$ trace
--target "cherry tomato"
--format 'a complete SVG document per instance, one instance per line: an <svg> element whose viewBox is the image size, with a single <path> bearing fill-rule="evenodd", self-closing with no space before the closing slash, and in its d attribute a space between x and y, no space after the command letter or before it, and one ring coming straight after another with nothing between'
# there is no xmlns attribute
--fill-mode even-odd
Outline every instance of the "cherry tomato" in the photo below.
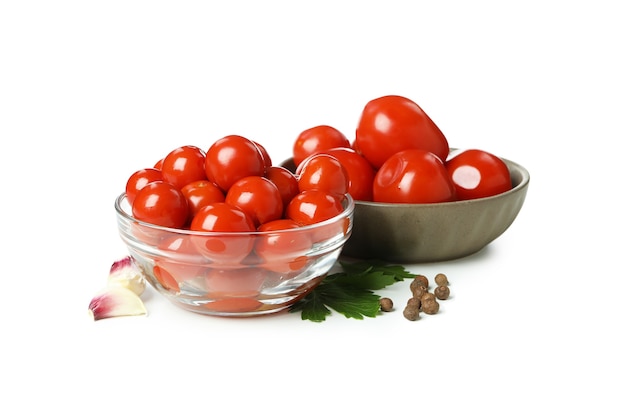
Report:
<svg viewBox="0 0 626 417"><path fill-rule="evenodd" d="M355 138L355 140L352 141L350 145L350 148L354 150L358 153L362 155L362 151L361 153Z"/></svg>
<svg viewBox="0 0 626 417"><path fill-rule="evenodd" d="M155 262L153 269L154 276L161 286L167 290L176 293L180 292L180 287L178 281L173 274L168 271L169 266L163 267L160 265L165 262L159 257Z"/></svg>
<svg viewBox="0 0 626 417"><path fill-rule="evenodd" d="M362 112L356 129L355 146L370 163L376 168L381 167L383 163L395 153L403 150L416 148L432 152L443 161L447 158L449 147L447 140L439 128L422 109L419 105L407 98L394 95L390 95L377 98L367 103Z"/></svg>
<svg viewBox="0 0 626 417"><path fill-rule="evenodd" d="M135 219L160 226L174 228L182 228L186 224L188 217L188 204L186 199L179 189L167 182L161 181L156 181L148 184L138 191L132 205L132 213Z"/></svg>
<svg viewBox="0 0 626 417"><path fill-rule="evenodd" d="M372 190L375 171L371 164L360 154L351 148L342 147L340 148L332 148L323 152L337 158L347 172L349 181L348 192L355 200L368 201L372 201Z"/></svg>
<svg viewBox="0 0 626 417"><path fill-rule="evenodd" d="M264 163L266 169L272 166L272 160L268 152L264 146L259 143L255 141L252 142L257 146L263 157Z"/></svg>
<svg viewBox="0 0 626 417"><path fill-rule="evenodd" d="M458 199L465 200L486 197L496 195L512 189L512 184L509 170L504 161L496 156L488 152L476 149L470 149L461 152L448 160L445 164L455 186Z"/></svg>
<svg viewBox="0 0 626 417"><path fill-rule="evenodd" d="M241 268L221 269L214 268L210 269L206 277L205 282L208 297L217 299L235 297L254 297L258 295L267 273L264 269L252 267L245 267Z"/></svg>
<svg viewBox="0 0 626 417"><path fill-rule="evenodd" d="M162 165L163 165L164 158L162 158L156 162L153 167L154 168L160 170L162 169Z"/></svg>
<svg viewBox="0 0 626 417"><path fill-rule="evenodd" d="M225 202L237 207L245 213L254 222L255 226L280 218L283 213L283 201L280 192L274 183L265 177L257 176L249 176L241 179L234 183L229 189L225 197Z"/></svg>
<svg viewBox="0 0 626 417"><path fill-rule="evenodd" d="M286 212L287 218L291 219L300 225L308 225L324 221L334 217L341 213L343 210L341 199L336 195L319 190L309 190L301 192L293 198L287 207Z"/></svg>
<svg viewBox="0 0 626 417"><path fill-rule="evenodd" d="M292 198L299 193L299 188L296 176L286 168L281 166L272 166L267 169L265 176L276 185L281 195L284 209L288 205Z"/></svg>
<svg viewBox="0 0 626 417"><path fill-rule="evenodd" d="M210 203L219 202L224 202L225 196L222 190L215 184L207 180L199 180L186 184L181 190L181 191L188 201L189 211L189 218L192 219L199 210L202 207Z"/></svg>
<svg viewBox="0 0 626 417"><path fill-rule="evenodd" d="M163 179L176 187L176 188L181 189L187 184L191 182L206 179L206 175L204 166L205 160L205 154L203 150L195 146L187 145L176 148L173 150L163 159L162 168Z"/></svg>
<svg viewBox="0 0 626 417"><path fill-rule="evenodd" d="M335 128L327 125L319 125L305 130L298 135L293 145L293 160L297 167L306 157L334 147L350 147L349 141L342 132Z"/></svg>
<svg viewBox="0 0 626 417"><path fill-rule="evenodd" d="M234 234L229 232L250 232L255 231L255 225L245 212L236 207L224 202L218 202L209 204L201 208L191 221L190 230L196 231L221 232L226 232L212 236L193 235L192 240L200 252L211 260L222 263L236 265L249 255L253 248L254 242L253 236L246 233L238 233Z"/></svg>
<svg viewBox="0 0 626 417"><path fill-rule="evenodd" d="M451 201L455 200L455 187L444 164L439 157L432 153L421 149L408 149L395 154L382 165L376 174L373 186L373 198L375 202L398 203L435 203Z"/></svg>
<svg viewBox="0 0 626 417"><path fill-rule="evenodd" d="M143 223L136 222L132 222L130 226L132 237L137 240L141 242L146 245L156 246L162 241L167 238L168 232L162 231L164 230L155 229L153 225L147 225Z"/></svg>
<svg viewBox="0 0 626 417"><path fill-rule="evenodd" d="M275 231L278 233L271 233L258 236L255 248L257 254L264 262L263 267L267 269L281 273L289 273L300 270L306 266L308 262L308 258L306 254L313 245L311 231L301 229L298 223L293 220L284 218L261 224L258 230L262 232L270 232ZM285 230L293 230L290 232L285 232Z"/></svg>
<svg viewBox="0 0 626 417"><path fill-rule="evenodd" d="M157 245L159 250L169 254L165 257L156 257L153 272L156 278L163 287L174 292L180 292L180 285L186 281L200 279L204 279L207 273L209 264L205 258L200 254L188 235L177 235L173 236L169 236Z"/></svg>
<svg viewBox="0 0 626 417"><path fill-rule="evenodd" d="M348 192L349 185L348 172L336 157L324 153L318 153L308 157L300 164L296 170L296 175L298 179L299 192L310 190L320 190L332 194L342 196Z"/></svg>
<svg viewBox="0 0 626 417"><path fill-rule="evenodd" d="M202 304L202 307L210 311L218 312L226 314L226 315L236 313L243 313L252 312L260 309L263 305L263 303L252 297L228 297Z"/></svg>
<svg viewBox="0 0 626 417"><path fill-rule="evenodd" d="M162 173L160 170L153 168L144 168L146 169L141 169L135 172L128 178L125 189L127 201L132 205L136 195L139 190L149 183L156 181L162 181L163 179Z"/></svg>
<svg viewBox="0 0 626 417"><path fill-rule="evenodd" d="M239 179L249 176L263 176L265 173L265 160L262 153L254 142L244 137L236 135L229 135L218 140L211 145L206 154L205 166L207 178L216 184L225 192Z"/></svg>

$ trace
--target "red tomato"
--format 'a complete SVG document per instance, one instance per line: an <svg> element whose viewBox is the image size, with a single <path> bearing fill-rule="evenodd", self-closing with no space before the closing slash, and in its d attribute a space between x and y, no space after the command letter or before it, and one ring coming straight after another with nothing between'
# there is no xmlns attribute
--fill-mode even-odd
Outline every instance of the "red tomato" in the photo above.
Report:
<svg viewBox="0 0 626 417"><path fill-rule="evenodd" d="M186 199L179 189L167 182L161 181L156 181L148 184L138 191L132 205L132 213L135 219L160 226L174 228L182 228L186 224L188 217L188 204Z"/></svg>
<svg viewBox="0 0 626 417"><path fill-rule="evenodd" d="M201 305L202 307L210 311L219 312L226 315L236 313L245 313L259 310L263 307L263 303L252 297L231 297L227 298L219 299Z"/></svg>
<svg viewBox="0 0 626 417"><path fill-rule="evenodd" d="M164 158L162 158L156 162L153 167L154 168L160 170L162 169L162 165L163 165Z"/></svg>
<svg viewBox="0 0 626 417"><path fill-rule="evenodd" d="M132 237L145 245L156 246L168 236L168 232L156 229L151 225L147 225L143 223L133 222L130 226Z"/></svg>
<svg viewBox="0 0 626 417"><path fill-rule="evenodd" d="M186 281L194 280L199 278L203 280L208 271L207 267L209 264L204 257L202 257L188 235L179 235L167 238L158 245L159 250L168 253L168 257L156 257L153 272L156 278L163 287L169 290L176 292L180 291L180 284Z"/></svg>
<svg viewBox="0 0 626 417"><path fill-rule="evenodd" d="M286 168L281 166L273 166L268 168L265 175L278 189L282 198L284 209L288 205L292 198L299 193L299 188L297 179L293 173Z"/></svg>
<svg viewBox="0 0 626 417"><path fill-rule="evenodd" d="M200 180L206 180L206 175L204 166L205 160L205 152L196 146L186 145L173 150L163 159L162 168L163 179L176 187L176 188L181 189L188 183Z"/></svg>
<svg viewBox="0 0 626 417"><path fill-rule="evenodd" d="M375 202L398 203L435 203L451 201L455 200L455 188L443 162L433 153L420 149L411 149L397 152L383 164L376 174L373 186L373 198Z"/></svg>
<svg viewBox="0 0 626 417"><path fill-rule="evenodd" d="M265 160L262 153L254 142L244 137L236 135L229 135L218 140L211 145L206 154L205 166L207 178L213 182L225 192L239 179L249 176L263 176L265 173Z"/></svg>
<svg viewBox="0 0 626 417"><path fill-rule="evenodd" d="M509 170L504 161L492 154L478 149L470 149L461 152L448 160L445 164L455 186L458 199L465 200L486 197L496 195L512 189L512 184Z"/></svg>
<svg viewBox="0 0 626 417"><path fill-rule="evenodd" d="M348 192L355 200L368 201L372 201L372 189L375 171L371 164L360 154L351 148L332 148L323 152L337 158L347 172L349 181Z"/></svg>
<svg viewBox="0 0 626 417"><path fill-rule="evenodd" d="M272 166L272 160L268 152L264 146L259 143L255 141L252 142L257 146L263 157L264 163L266 169Z"/></svg>
<svg viewBox="0 0 626 417"><path fill-rule="evenodd" d="M305 130L299 134L294 143L293 148L293 160L297 167L306 157L334 147L350 147L349 140L336 128L326 125L319 125Z"/></svg>
<svg viewBox="0 0 626 417"><path fill-rule="evenodd" d="M198 231L219 232L250 232L256 230L252 221L245 212L230 204L223 202L216 202L201 208L198 213L194 218L190 226L190 230Z"/></svg>
<svg viewBox="0 0 626 417"><path fill-rule="evenodd" d="M296 174L298 181L299 191L318 190L341 196L348 192L349 184L348 173L338 159L325 153L318 153L308 157L297 167Z"/></svg>
<svg viewBox="0 0 626 417"><path fill-rule="evenodd" d="M287 207L286 212L287 218L291 219L300 225L309 225L327 220L336 216L343 211L341 200L338 196L319 190L308 190L300 193L293 198Z"/></svg>
<svg viewBox="0 0 626 417"><path fill-rule="evenodd" d="M283 213L283 203L281 194L275 184L265 177L257 176L251 176L240 179L231 186L226 194L225 202L237 207L245 213L254 222L255 226L280 218Z"/></svg>
<svg viewBox="0 0 626 417"><path fill-rule="evenodd" d="M213 261L228 264L237 264L247 257L253 248L254 242L253 238L250 234L244 233L233 234L229 232L250 232L255 231L255 226L252 220L240 209L224 202L218 202L209 204L201 208L191 221L190 230L196 231L221 232L227 233L210 236L193 235L192 239L199 251Z"/></svg>
<svg viewBox="0 0 626 417"><path fill-rule="evenodd" d="M254 297L258 295L267 273L264 269L252 267L243 267L245 268L225 269L210 269L206 277L205 282L208 296L215 299L235 297Z"/></svg>
<svg viewBox="0 0 626 417"><path fill-rule="evenodd" d="M202 207L210 203L219 202L224 202L225 196L222 190L215 184L207 180L199 180L186 184L181 190L188 202L190 218L191 220L199 210Z"/></svg>
<svg viewBox="0 0 626 417"><path fill-rule="evenodd" d="M173 274L169 272L167 267L162 267L161 264L163 262L159 257L155 262L153 269L154 276L161 286L165 289L169 291L176 293L180 292L180 287L178 281Z"/></svg>
<svg viewBox="0 0 626 417"><path fill-rule="evenodd" d="M270 270L282 273L290 273L301 269L306 266L309 258L305 255L313 245L311 231L301 229L298 223L290 219L283 218L263 224L257 229L262 232L269 232L276 231L277 233L264 234L258 237L255 247L256 252L260 258L264 261L263 267ZM285 232L285 230L293 230L289 232Z"/></svg>
<svg viewBox="0 0 626 417"><path fill-rule="evenodd" d="M356 144L356 140L353 140L350 147L358 153L362 155L362 153L359 148L357 142Z"/></svg>
<svg viewBox="0 0 626 417"><path fill-rule="evenodd" d="M135 172L128 178L125 189L126 195L128 202L132 205L136 195L139 190L149 183L156 181L162 181L163 177L161 171L157 169L153 168L144 168L146 169L141 169Z"/></svg>
<svg viewBox="0 0 626 417"><path fill-rule="evenodd" d="M355 146L370 163L376 168L381 167L384 162L394 154L405 149L421 149L432 152L439 157L442 161L446 159L449 151L448 141L438 127L422 109L414 102L404 97L392 95L377 98L367 103L363 110L356 129Z"/></svg>

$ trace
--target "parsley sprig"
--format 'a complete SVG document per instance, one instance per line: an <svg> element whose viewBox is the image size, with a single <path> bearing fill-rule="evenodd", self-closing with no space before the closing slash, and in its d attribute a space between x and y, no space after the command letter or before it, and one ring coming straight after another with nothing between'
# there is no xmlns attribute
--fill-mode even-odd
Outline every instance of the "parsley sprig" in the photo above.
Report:
<svg viewBox="0 0 626 417"><path fill-rule="evenodd" d="M408 278L414 278L415 274L410 273L402 265L390 265L378 260L370 260L355 262L338 262L343 271L328 275L323 281L308 294L289 308L291 312L301 312L301 319L316 322L322 322L331 314L333 310L349 318L361 320L365 317L376 317L380 312L380 296L373 291L382 289L390 285Z"/></svg>

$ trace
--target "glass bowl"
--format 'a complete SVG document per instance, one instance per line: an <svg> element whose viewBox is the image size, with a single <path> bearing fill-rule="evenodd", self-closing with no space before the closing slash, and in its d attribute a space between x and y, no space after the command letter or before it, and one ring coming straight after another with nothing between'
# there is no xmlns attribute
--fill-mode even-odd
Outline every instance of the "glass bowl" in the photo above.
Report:
<svg viewBox="0 0 626 417"><path fill-rule="evenodd" d="M157 226L134 219L124 192L114 201L119 233L133 259L142 270L149 284L174 304L186 310L209 315L226 316L253 316L273 313L286 309L313 289L326 275L336 262L352 231L352 223L355 204L349 195L343 200L344 211L335 217L319 223L294 229L260 232L201 232Z"/></svg>

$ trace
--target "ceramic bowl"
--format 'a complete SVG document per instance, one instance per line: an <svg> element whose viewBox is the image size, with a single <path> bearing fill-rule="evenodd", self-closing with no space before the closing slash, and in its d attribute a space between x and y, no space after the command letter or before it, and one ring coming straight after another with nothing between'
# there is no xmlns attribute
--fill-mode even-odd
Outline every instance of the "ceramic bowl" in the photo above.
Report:
<svg viewBox="0 0 626 417"><path fill-rule="evenodd" d="M509 169L512 181L512 189L504 193L489 197L471 200L429 204L405 204L356 201L355 206L353 231L343 250L342 255L360 259L377 259L399 263L430 263L458 259L478 252L505 232L514 221L521 209L525 200L530 180L529 172L518 163L502 158ZM282 164L290 169L294 169L291 158Z"/></svg>

